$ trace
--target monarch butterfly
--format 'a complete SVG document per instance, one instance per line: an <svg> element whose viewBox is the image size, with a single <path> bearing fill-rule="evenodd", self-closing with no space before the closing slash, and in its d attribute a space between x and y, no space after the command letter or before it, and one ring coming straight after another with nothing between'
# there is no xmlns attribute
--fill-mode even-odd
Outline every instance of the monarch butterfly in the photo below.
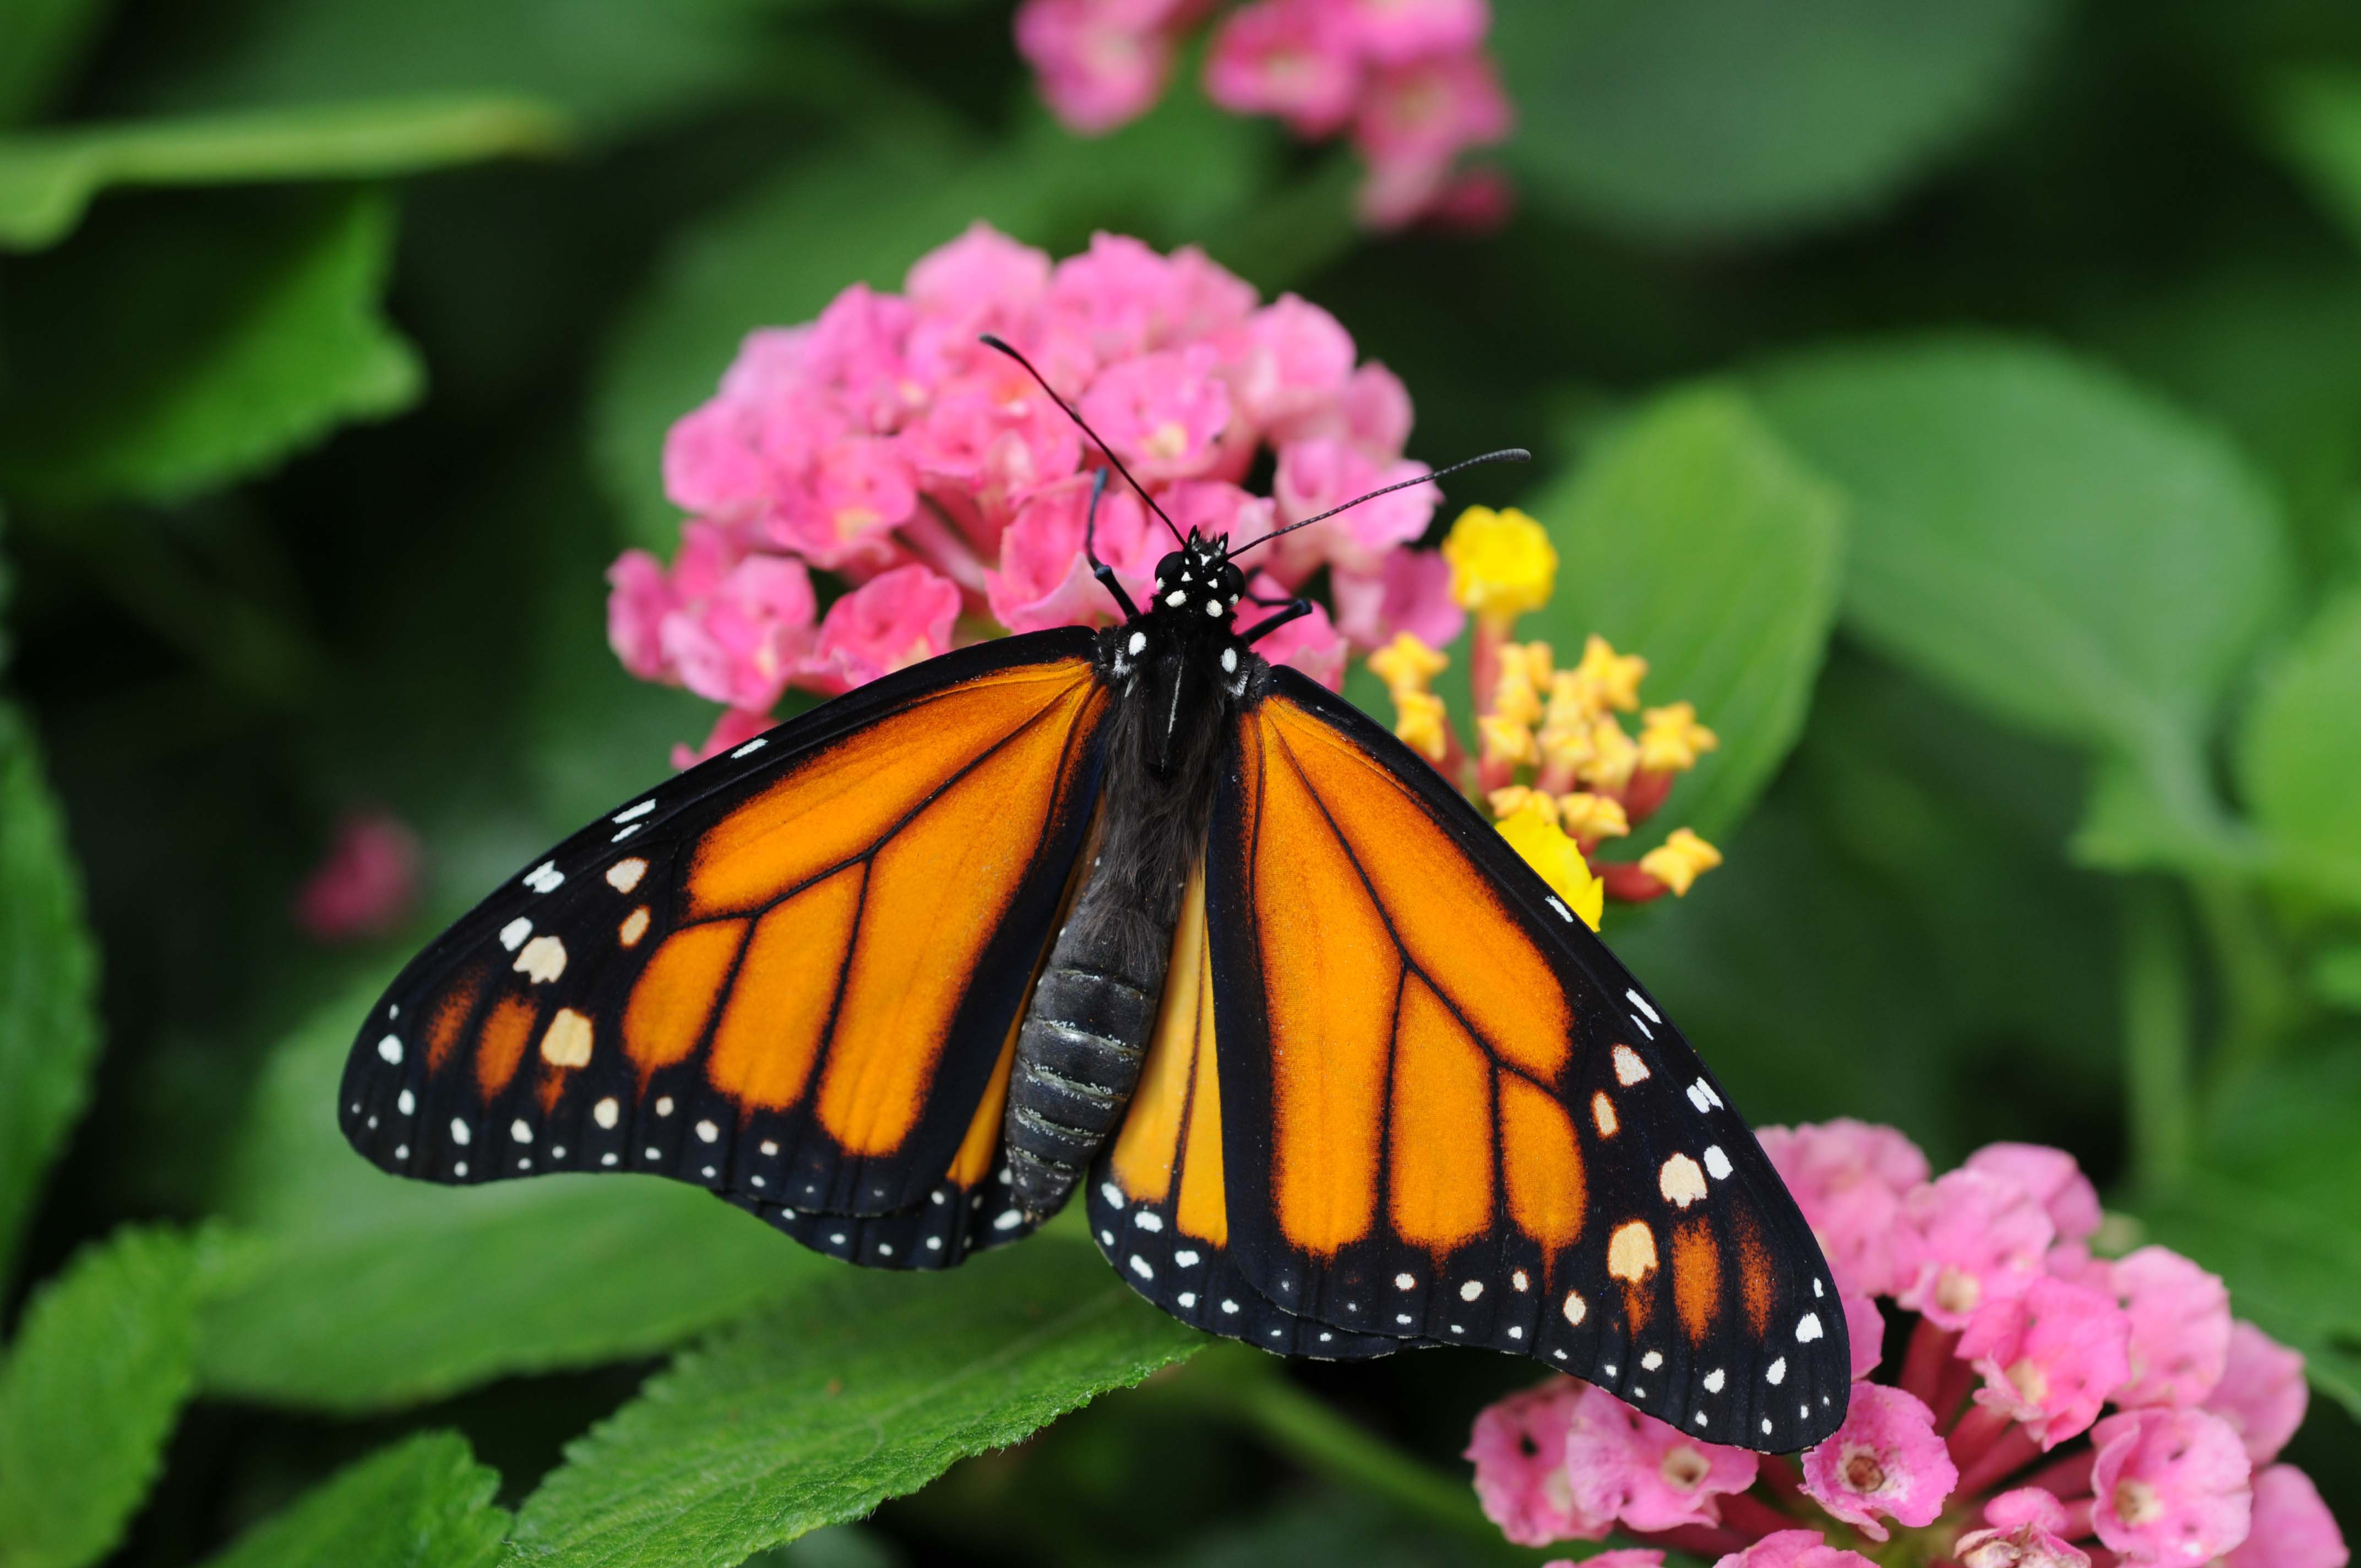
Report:
<svg viewBox="0 0 2361 1568"><path fill-rule="evenodd" d="M1358 1359L1433 1343L1480 1343L1585 1377L1687 1432L1767 1451L1808 1445L1842 1420L1850 1375L1845 1321L1815 1238L1752 1135L1661 1007L1451 784L1378 724L1253 644L1311 606L1298 598L1241 630L1245 549L1165 522L1176 538L1144 610L1084 544L1123 620L989 640L892 673L683 773L574 835L491 895L408 964L358 1032L338 1107L352 1146L389 1172L453 1184L560 1171L636 1171L698 1183L815 1249L869 1266L937 1269L1029 1234L1081 1190L1101 1250L1135 1290L1184 1322L1286 1354Z"/></svg>

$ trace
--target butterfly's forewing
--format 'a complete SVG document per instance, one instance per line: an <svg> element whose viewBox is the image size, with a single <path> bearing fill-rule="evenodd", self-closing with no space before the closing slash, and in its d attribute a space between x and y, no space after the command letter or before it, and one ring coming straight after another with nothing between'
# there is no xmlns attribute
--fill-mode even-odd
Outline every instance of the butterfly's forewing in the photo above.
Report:
<svg viewBox="0 0 2361 1568"><path fill-rule="evenodd" d="M1759 1448L1800 1448L1840 1420L1850 1375L1843 1317L1817 1245L1774 1171L1695 1054L1618 961L1442 778L1343 700L1281 668L1264 700L1245 714L1214 809L1204 882L1223 1167L1224 1261L1270 1309L1332 1331L1417 1343L1482 1343L1587 1377L1686 1431Z"/></svg>
<svg viewBox="0 0 2361 1568"><path fill-rule="evenodd" d="M995 1163L998 1112L981 1109L1006 1083L1008 1045L1099 795L1105 695L1091 670L1092 632L1074 628L987 642L887 676L675 778L575 837L495 894L411 964L371 1014L349 1058L338 1110L354 1146L389 1171L465 1183L556 1170L620 1170L668 1175L779 1212L888 1216L971 1201ZM937 1227L947 1251L963 1234Z"/></svg>

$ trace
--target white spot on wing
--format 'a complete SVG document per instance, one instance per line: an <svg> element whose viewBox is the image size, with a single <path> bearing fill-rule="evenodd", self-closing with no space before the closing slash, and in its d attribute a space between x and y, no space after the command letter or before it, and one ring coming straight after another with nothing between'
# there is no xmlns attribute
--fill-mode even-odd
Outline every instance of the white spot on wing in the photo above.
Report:
<svg viewBox="0 0 2361 1568"><path fill-rule="evenodd" d="M699 1120L694 1129L700 1140L710 1144L718 1141L719 1132L718 1125L710 1120Z"/></svg>
<svg viewBox="0 0 2361 1568"><path fill-rule="evenodd" d="M399 1093L397 1100L397 1111L405 1117L412 1114L415 1109L415 1098L412 1091L406 1088Z"/></svg>
<svg viewBox="0 0 2361 1568"><path fill-rule="evenodd" d="M471 1131L464 1120L455 1117L450 1124L451 1137L454 1142L462 1146L467 1146L471 1138Z"/></svg>
<svg viewBox="0 0 2361 1568"><path fill-rule="evenodd" d="M535 983L552 982L562 975L566 967L567 955L562 940L555 935L544 934L526 943L519 952L512 967L517 972L524 973Z"/></svg>
<svg viewBox="0 0 2361 1568"><path fill-rule="evenodd" d="M529 1124L520 1118L513 1121L510 1130L512 1140L519 1144L530 1144L533 1136L533 1129Z"/></svg>
<svg viewBox="0 0 2361 1568"><path fill-rule="evenodd" d="M1481 1281L1471 1279L1463 1283L1458 1292L1463 1301L1473 1302L1481 1297L1484 1288Z"/></svg>
<svg viewBox="0 0 2361 1568"><path fill-rule="evenodd" d="M565 876L555 869L553 862L546 861L522 878L523 884L541 894L552 892L565 882Z"/></svg>
<svg viewBox="0 0 2361 1568"><path fill-rule="evenodd" d="M634 856L619 861L609 866L604 876L608 883L619 893L628 894L637 887L648 869L648 862L643 859Z"/></svg>
<svg viewBox="0 0 2361 1568"><path fill-rule="evenodd" d="M1128 1260L1128 1266L1134 1273L1143 1279L1152 1279L1154 1275L1153 1267L1143 1258L1135 1253Z"/></svg>
<svg viewBox="0 0 2361 1568"><path fill-rule="evenodd" d="M1661 1024L1662 1020L1661 1016L1653 1007L1634 989L1627 988L1626 995L1628 1000L1642 1012L1645 1014L1649 1021Z"/></svg>
<svg viewBox="0 0 2361 1568"><path fill-rule="evenodd" d="M1150 1233L1160 1232L1163 1227L1162 1217L1150 1210L1142 1209L1135 1212L1134 1222L1137 1226Z"/></svg>
<svg viewBox="0 0 2361 1568"><path fill-rule="evenodd" d="M604 1129L611 1129L616 1126L620 1118L620 1104L617 1099L611 1096L600 1099L593 1107L593 1118L598 1126Z"/></svg>
<svg viewBox="0 0 2361 1568"><path fill-rule="evenodd" d="M1619 1044L1613 1047L1612 1057L1617 1079L1620 1084L1629 1087L1645 1080L1650 1077L1649 1069L1637 1052L1627 1045Z"/></svg>
<svg viewBox="0 0 2361 1568"><path fill-rule="evenodd" d="M631 821L647 815L655 808L655 801L652 798L641 802L613 816L610 819L613 823L620 824Z"/></svg>
<svg viewBox="0 0 2361 1568"><path fill-rule="evenodd" d="M1675 1154L1665 1161L1660 1170L1660 1192L1665 1201L1683 1210L1707 1194L1706 1178L1697 1162L1685 1154Z"/></svg>
<svg viewBox="0 0 2361 1568"><path fill-rule="evenodd" d="M519 916L507 923L499 933L499 939L505 949L514 952L531 933L533 928L533 922L528 917Z"/></svg>
<svg viewBox="0 0 2361 1568"><path fill-rule="evenodd" d="M993 1225L995 1230L1005 1232L1016 1228L1022 1221L1021 1212L1013 1209L1005 1212L994 1219Z"/></svg>
<svg viewBox="0 0 2361 1568"><path fill-rule="evenodd" d="M1415 1277L1408 1272L1397 1274L1394 1282L1398 1288L1406 1291L1414 1288L1416 1282Z"/></svg>
<svg viewBox="0 0 2361 1568"><path fill-rule="evenodd" d="M1567 923L1572 923L1575 917L1566 905L1555 895L1550 895L1546 901Z"/></svg>
<svg viewBox="0 0 2361 1568"><path fill-rule="evenodd" d="M1570 1325L1578 1326L1587 1315L1587 1304L1578 1293L1568 1291L1563 1305L1562 1312ZM1613 1376L1613 1367L1606 1368L1608 1376Z"/></svg>
<svg viewBox="0 0 2361 1568"><path fill-rule="evenodd" d="M768 743L766 738L758 738L749 741L733 751L730 755L734 759L743 758L761 749Z"/></svg>
<svg viewBox="0 0 2361 1568"><path fill-rule="evenodd" d="M1720 1368L1716 1368L1708 1373L1702 1380L1702 1386L1707 1392L1719 1394L1723 1388L1726 1381L1725 1371Z"/></svg>
<svg viewBox="0 0 2361 1568"><path fill-rule="evenodd" d="M391 1035L386 1035L379 1043L377 1049L379 1056L388 1065L399 1065L403 1058L403 1047L399 1038Z"/></svg>
<svg viewBox="0 0 2361 1568"><path fill-rule="evenodd" d="M1686 1091L1686 1096L1697 1113L1703 1113L1710 1110L1711 1103L1703 1082L1700 1080L1690 1085Z"/></svg>
<svg viewBox="0 0 2361 1568"><path fill-rule="evenodd" d="M1732 1174L1733 1167L1729 1157L1719 1145L1708 1146L1704 1155L1704 1163L1708 1175L1717 1180L1725 1179Z"/></svg>
<svg viewBox="0 0 2361 1568"><path fill-rule="evenodd" d="M1194 1266L1200 1260L1201 1255L1193 1249L1180 1249L1173 1254L1173 1260L1177 1266L1187 1267Z"/></svg>
<svg viewBox="0 0 2361 1568"><path fill-rule="evenodd" d="M1786 1370L1786 1365L1784 1356L1774 1360L1767 1369L1765 1375L1767 1382L1774 1387L1783 1384Z"/></svg>
<svg viewBox="0 0 2361 1568"><path fill-rule="evenodd" d="M1822 1337L1823 1328L1816 1313L1807 1313L1799 1321L1796 1331L1796 1337L1799 1343L1810 1343Z"/></svg>
<svg viewBox="0 0 2361 1568"><path fill-rule="evenodd" d="M1120 1188L1111 1181L1102 1183L1102 1196L1109 1206L1119 1211L1125 1207L1125 1196Z"/></svg>
<svg viewBox="0 0 2361 1568"><path fill-rule="evenodd" d="M1664 1358L1660 1352L1650 1351L1643 1355L1641 1362L1642 1370L1652 1372L1659 1369L1664 1365Z"/></svg>

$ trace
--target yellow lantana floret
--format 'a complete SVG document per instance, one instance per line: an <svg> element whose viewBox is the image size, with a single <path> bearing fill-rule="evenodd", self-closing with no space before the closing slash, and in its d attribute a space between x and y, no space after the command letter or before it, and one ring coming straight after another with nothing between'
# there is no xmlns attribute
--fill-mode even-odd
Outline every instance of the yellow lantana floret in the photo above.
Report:
<svg viewBox="0 0 2361 1568"><path fill-rule="evenodd" d="M1578 917L1596 931L1603 912L1604 885L1591 872L1578 846L1557 826L1542 797L1532 796L1498 824L1499 833Z"/></svg>
<svg viewBox="0 0 2361 1568"><path fill-rule="evenodd" d="M1623 803L1611 796L1586 792L1575 792L1559 797L1557 817L1562 828L1579 841L1593 842L1606 839L1628 836L1631 828Z"/></svg>
<svg viewBox="0 0 2361 1568"><path fill-rule="evenodd" d="M1558 803L1548 795L1523 785L1510 785L1490 791L1486 799L1496 819L1504 819L1529 807L1540 810L1554 825L1560 821Z"/></svg>
<svg viewBox="0 0 2361 1568"><path fill-rule="evenodd" d="M1659 772L1686 771L1694 767L1700 753L1716 750L1720 742L1714 731L1697 722L1695 707L1684 700L1666 707L1647 709L1643 715L1643 729L1639 740L1642 767Z"/></svg>
<svg viewBox="0 0 2361 1568"><path fill-rule="evenodd" d="M1397 714L1394 734L1409 747L1433 762L1441 763L1447 752L1444 702L1441 697L1426 691L1400 691L1394 694Z"/></svg>
<svg viewBox="0 0 2361 1568"><path fill-rule="evenodd" d="M1482 760L1489 763L1530 764L1537 762L1539 755L1533 732L1528 726L1496 714L1480 715L1477 723L1482 740Z"/></svg>
<svg viewBox="0 0 2361 1568"><path fill-rule="evenodd" d="M1610 793L1621 790L1630 781L1640 762L1640 750L1613 717L1601 717L1592 725L1589 735L1590 756L1577 767L1577 776L1595 790Z"/></svg>
<svg viewBox="0 0 2361 1568"><path fill-rule="evenodd" d="M1493 693L1492 711L1500 717L1529 728L1542 722L1544 712L1541 693L1532 679L1528 662L1521 657L1503 658L1500 662ZM1502 652L1523 651L1513 643Z"/></svg>
<svg viewBox="0 0 2361 1568"><path fill-rule="evenodd" d="M1639 863L1642 870L1656 879L1676 895L1685 895L1700 873L1723 864L1722 854L1686 827L1675 829L1663 845L1642 856Z"/></svg>
<svg viewBox="0 0 2361 1568"><path fill-rule="evenodd" d="M1398 703L1404 693L1426 692L1433 677L1449 666L1450 657L1408 631L1399 632L1390 643L1371 652L1367 659L1367 667L1384 682Z"/></svg>
<svg viewBox="0 0 2361 1568"><path fill-rule="evenodd" d="M1618 655L1605 638L1593 633L1587 641L1583 657L1574 671L1580 700L1591 713L1611 710L1629 712L1639 708L1639 687L1649 668L1648 661L1642 655Z"/></svg>
<svg viewBox="0 0 2361 1568"><path fill-rule="evenodd" d="M1462 513L1443 543L1442 553L1452 571L1451 595L1462 608L1503 628L1521 615L1543 606L1551 597L1559 563L1555 551L1543 527L1520 510L1471 507Z"/></svg>

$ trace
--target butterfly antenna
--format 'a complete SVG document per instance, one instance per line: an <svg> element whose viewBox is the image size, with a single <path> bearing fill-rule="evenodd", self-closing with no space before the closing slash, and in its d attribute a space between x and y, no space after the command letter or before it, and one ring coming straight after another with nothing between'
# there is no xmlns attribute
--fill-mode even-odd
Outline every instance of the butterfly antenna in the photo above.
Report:
<svg viewBox="0 0 2361 1568"><path fill-rule="evenodd" d="M1506 448L1475 456L1420 476L1378 488L1312 517L1304 519L1228 550L1227 554L1232 560L1247 549L1334 516L1386 493L1426 483L1472 466L1497 462L1528 462L1532 455L1524 448Z"/></svg>
<svg viewBox="0 0 2361 1568"><path fill-rule="evenodd" d="M1051 389L1042 375L1021 352L994 334L981 334L979 341L1016 361L1101 451L1107 460L1174 536L1175 542L1185 545L1186 541L1180 530L1080 413Z"/></svg>

